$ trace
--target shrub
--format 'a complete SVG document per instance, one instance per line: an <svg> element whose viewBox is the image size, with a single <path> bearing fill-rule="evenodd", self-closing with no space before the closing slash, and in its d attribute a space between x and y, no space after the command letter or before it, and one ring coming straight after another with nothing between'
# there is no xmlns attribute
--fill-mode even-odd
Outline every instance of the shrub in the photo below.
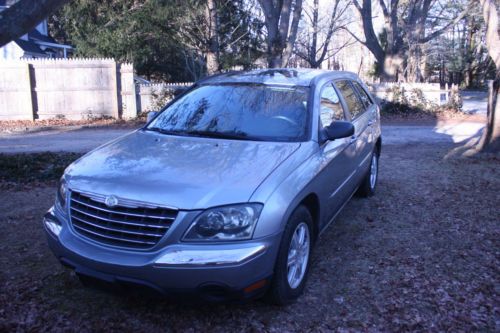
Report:
<svg viewBox="0 0 500 333"><path fill-rule="evenodd" d="M395 85L386 90L386 97L382 103L382 113L397 115L407 115L414 114L425 113L427 109L427 101L424 96L422 91L419 89L414 89L407 95L403 87Z"/></svg>
<svg viewBox="0 0 500 333"><path fill-rule="evenodd" d="M454 112L462 111L463 104L463 100L461 95L457 87L455 85L451 90L450 95L448 99L448 103L445 104L441 106L441 109L448 111L456 111Z"/></svg>
<svg viewBox="0 0 500 333"><path fill-rule="evenodd" d="M168 102L172 100L175 96L174 90L170 89L163 89L159 91L152 91L151 95L152 97L152 102L150 106L147 111L148 112L161 110Z"/></svg>
<svg viewBox="0 0 500 333"><path fill-rule="evenodd" d="M417 88L413 88L408 92L402 87L398 85L394 85L386 90L386 97L381 104L383 114L403 116L426 115L435 115L444 112L452 112L456 113L461 111L462 107L462 98L457 88L452 89L450 94L448 103L444 105L438 105L425 97L425 95L421 89Z"/></svg>
<svg viewBox="0 0 500 333"><path fill-rule="evenodd" d="M163 89L159 91L152 91L151 95L152 99L151 105L145 111L140 113L137 118L141 119L145 119L148 113L154 111L159 111L165 107L167 103L168 103L174 98L185 91L188 87L184 87L180 88L169 88Z"/></svg>

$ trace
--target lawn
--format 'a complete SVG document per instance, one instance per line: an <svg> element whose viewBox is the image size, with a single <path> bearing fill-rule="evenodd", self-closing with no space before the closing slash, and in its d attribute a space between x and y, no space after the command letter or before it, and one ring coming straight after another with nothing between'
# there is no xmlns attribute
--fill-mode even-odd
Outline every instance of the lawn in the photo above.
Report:
<svg viewBox="0 0 500 333"><path fill-rule="evenodd" d="M0 186L0 331L76 330L81 331L256 331L409 331L498 331L500 259L500 175L498 155L482 155L465 158L448 154L455 147L444 145L395 145L383 147L378 193L370 199L354 198L320 239L313 255L313 264L305 293L297 302L287 307L270 306L261 301L239 304L184 303L178 300L156 299L135 295L120 295L84 288L72 272L62 267L49 251L42 230L41 217L53 202L57 175L53 170L59 170L76 155L52 156L55 166L51 168L42 163L33 163L46 178L31 177L26 181L23 167L28 156L8 157L19 164L4 164L5 155L0 158L0 174L3 180Z"/></svg>

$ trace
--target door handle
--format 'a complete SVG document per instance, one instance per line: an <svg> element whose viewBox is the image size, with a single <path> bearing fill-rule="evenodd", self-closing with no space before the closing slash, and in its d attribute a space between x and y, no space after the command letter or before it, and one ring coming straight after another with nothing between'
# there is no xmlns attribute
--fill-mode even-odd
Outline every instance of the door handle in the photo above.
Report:
<svg viewBox="0 0 500 333"><path fill-rule="evenodd" d="M354 135L352 136L351 137L349 142L350 144L355 142L357 139L358 138Z"/></svg>
<svg viewBox="0 0 500 333"><path fill-rule="evenodd" d="M372 126L373 125L375 121L373 120L369 120L368 122L368 126Z"/></svg>

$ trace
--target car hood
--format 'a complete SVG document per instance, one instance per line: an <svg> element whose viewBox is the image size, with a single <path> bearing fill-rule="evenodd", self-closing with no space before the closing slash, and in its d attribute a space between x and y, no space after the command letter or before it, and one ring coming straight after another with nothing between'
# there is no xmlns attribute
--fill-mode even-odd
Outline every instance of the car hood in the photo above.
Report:
<svg viewBox="0 0 500 333"><path fill-rule="evenodd" d="M105 195L114 195L122 198L175 207L181 209L201 209L215 206L248 201L252 194L268 175L300 147L300 143L265 142L214 139L194 137L170 136L138 130L94 150L72 164L66 171L65 176L71 190L82 191Z"/></svg>

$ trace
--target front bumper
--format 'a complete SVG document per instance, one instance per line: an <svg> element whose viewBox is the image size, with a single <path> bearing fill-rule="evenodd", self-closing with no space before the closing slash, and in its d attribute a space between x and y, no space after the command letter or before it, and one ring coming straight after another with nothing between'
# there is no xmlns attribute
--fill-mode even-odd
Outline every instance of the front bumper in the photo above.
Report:
<svg viewBox="0 0 500 333"><path fill-rule="evenodd" d="M49 246L58 259L65 265L71 267L78 274L114 284L131 284L145 286L162 294L195 293L210 299L242 298L251 297L264 291L269 284L272 275L280 240L280 235L275 235L251 241L213 244L188 244L179 242L168 245L157 251L133 251L108 247L91 242L75 234L71 228L51 209L43 218ZM59 224L61 228L54 228L54 224Z"/></svg>

